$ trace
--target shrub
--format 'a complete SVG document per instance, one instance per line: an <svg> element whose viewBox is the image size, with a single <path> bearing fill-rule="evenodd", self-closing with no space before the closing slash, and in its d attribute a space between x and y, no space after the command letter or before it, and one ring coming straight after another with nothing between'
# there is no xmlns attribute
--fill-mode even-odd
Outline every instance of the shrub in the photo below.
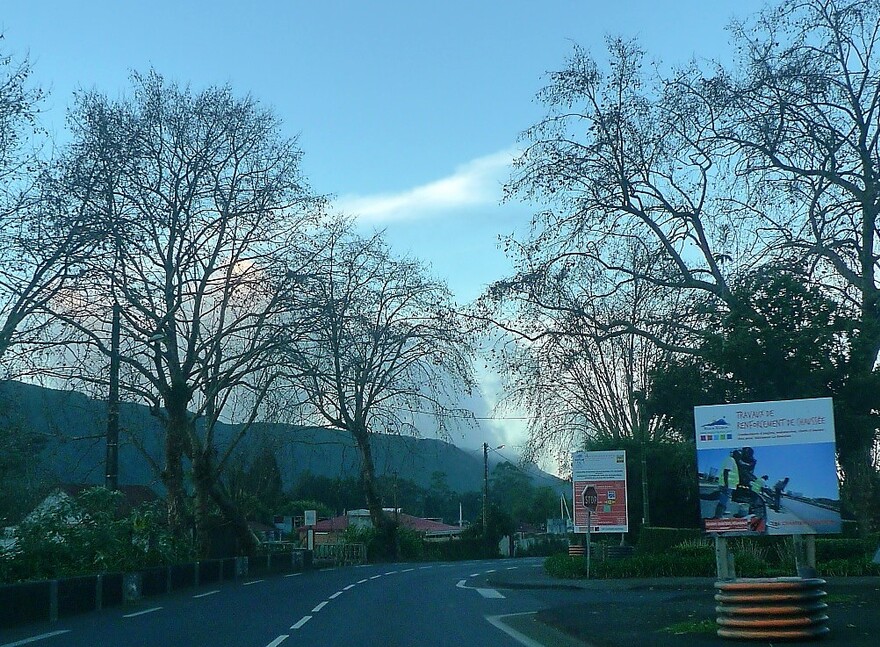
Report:
<svg viewBox="0 0 880 647"><path fill-rule="evenodd" d="M175 538L162 523L164 515L160 506L153 504L140 507L126 516L119 515L121 494L97 486L72 499L65 499L38 517L24 522L17 529L16 542L11 549L0 551L0 572L4 581L48 579L106 572L131 571L158 565L186 562L194 558L194 548L191 542Z"/></svg>
<svg viewBox="0 0 880 647"><path fill-rule="evenodd" d="M872 554L877 544L859 539L831 538L816 539L816 557L817 561L843 560L851 559L861 559Z"/></svg>
<svg viewBox="0 0 880 647"><path fill-rule="evenodd" d="M674 546L689 541L700 540L703 536L701 529L687 528L673 528L643 527L640 532L635 552L640 555L663 554Z"/></svg>
<svg viewBox="0 0 880 647"><path fill-rule="evenodd" d="M673 554L648 556L642 555L616 560L592 561L590 576L599 579L616 579L650 577L712 577L715 573L715 565L714 556L710 553L699 555L685 556ZM545 560L544 565L546 571L550 576L565 579L573 579L586 577L586 561L582 556L552 555Z"/></svg>
<svg viewBox="0 0 880 647"><path fill-rule="evenodd" d="M550 576L563 579L576 579L586 577L586 561L584 557L580 556L570 556L567 554L556 554L546 558L544 562L544 569Z"/></svg>
<svg viewBox="0 0 880 647"><path fill-rule="evenodd" d="M714 546L705 538L693 539L682 542L671 547L668 552L682 558L711 556L714 555Z"/></svg>

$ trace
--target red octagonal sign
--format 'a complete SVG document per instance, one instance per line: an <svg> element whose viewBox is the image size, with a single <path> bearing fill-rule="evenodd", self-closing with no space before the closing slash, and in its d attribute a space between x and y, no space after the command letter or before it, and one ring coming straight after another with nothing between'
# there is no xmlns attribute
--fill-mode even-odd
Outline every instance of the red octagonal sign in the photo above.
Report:
<svg viewBox="0 0 880 647"><path fill-rule="evenodd" d="M596 512L598 504L598 494L595 488L591 484L584 489L582 494L584 507L591 512Z"/></svg>

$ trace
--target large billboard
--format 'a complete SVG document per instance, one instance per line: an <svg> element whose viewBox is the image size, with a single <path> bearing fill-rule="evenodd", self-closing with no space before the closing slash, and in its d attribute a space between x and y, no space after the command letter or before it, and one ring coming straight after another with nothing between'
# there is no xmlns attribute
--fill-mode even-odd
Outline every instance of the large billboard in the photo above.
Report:
<svg viewBox="0 0 880 647"><path fill-rule="evenodd" d="M584 533L588 531L588 509L596 509L589 514L589 532L618 533L628 531L626 468L625 450L613 450L611 451L579 451L572 454L574 533Z"/></svg>
<svg viewBox="0 0 880 647"><path fill-rule="evenodd" d="M694 413L702 524L707 532L732 535L781 535L837 533L841 531L840 503L835 454L835 438L832 399L828 398L809 399L701 406L695 407Z"/></svg>

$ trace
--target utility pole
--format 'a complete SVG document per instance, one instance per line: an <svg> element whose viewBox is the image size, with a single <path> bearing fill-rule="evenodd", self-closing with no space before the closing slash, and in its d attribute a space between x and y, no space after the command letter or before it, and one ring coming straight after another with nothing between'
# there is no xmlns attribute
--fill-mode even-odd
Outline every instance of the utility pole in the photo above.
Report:
<svg viewBox="0 0 880 647"><path fill-rule="evenodd" d="M483 442L484 466L483 501L482 513L483 533L485 538L487 534L487 519L488 497L488 443Z"/></svg>
<svg viewBox="0 0 880 647"><path fill-rule="evenodd" d="M119 432L119 388L120 348L120 305L114 301L112 308L111 343L108 404L105 469L105 487L111 490L118 490L118 454Z"/></svg>

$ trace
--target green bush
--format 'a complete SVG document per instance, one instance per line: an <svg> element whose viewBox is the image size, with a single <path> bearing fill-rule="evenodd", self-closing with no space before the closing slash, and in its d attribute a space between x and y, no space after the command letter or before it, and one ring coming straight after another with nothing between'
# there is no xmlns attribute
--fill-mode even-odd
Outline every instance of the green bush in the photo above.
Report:
<svg viewBox="0 0 880 647"><path fill-rule="evenodd" d="M833 559L826 562L818 562L817 569L820 575L826 577L842 577L875 576L880 575L880 565L872 563L869 559Z"/></svg>
<svg viewBox="0 0 880 647"><path fill-rule="evenodd" d="M714 556L714 546L705 538L688 540L670 547L667 552L674 555L684 558Z"/></svg>
<svg viewBox="0 0 880 647"><path fill-rule="evenodd" d="M686 556L674 554L644 556L640 555L617 560L591 561L591 569L590 576L599 579L612 579L662 577L711 577L715 575L715 567L714 554L708 554ZM581 556L570 556L566 554L548 556L544 563L544 567L549 576L565 579L574 579L586 577L586 560Z"/></svg>
<svg viewBox="0 0 880 647"><path fill-rule="evenodd" d="M855 559L861 559L867 556L872 556L877 544L867 540L857 539L835 538L823 538L816 540L816 557L817 561L823 561Z"/></svg>
<svg viewBox="0 0 880 647"><path fill-rule="evenodd" d="M546 558L544 562L544 570L552 577L564 579L576 579L586 577L586 559L582 556L570 556L567 554L555 554Z"/></svg>
<svg viewBox="0 0 880 647"><path fill-rule="evenodd" d="M0 552L0 581L8 582L57 578L106 572L133 571L153 566L191 561L196 556L191 542L175 538L164 525L164 512L160 505L144 505L125 516L119 515L122 494L97 487L85 491L75 498L62 500L53 508L19 525L16 534L16 543L9 549Z"/></svg>
<svg viewBox="0 0 880 647"><path fill-rule="evenodd" d="M676 528L642 527L635 549L636 554L641 555L664 554L672 547L689 541L697 541L704 537L701 529L687 528Z"/></svg>

